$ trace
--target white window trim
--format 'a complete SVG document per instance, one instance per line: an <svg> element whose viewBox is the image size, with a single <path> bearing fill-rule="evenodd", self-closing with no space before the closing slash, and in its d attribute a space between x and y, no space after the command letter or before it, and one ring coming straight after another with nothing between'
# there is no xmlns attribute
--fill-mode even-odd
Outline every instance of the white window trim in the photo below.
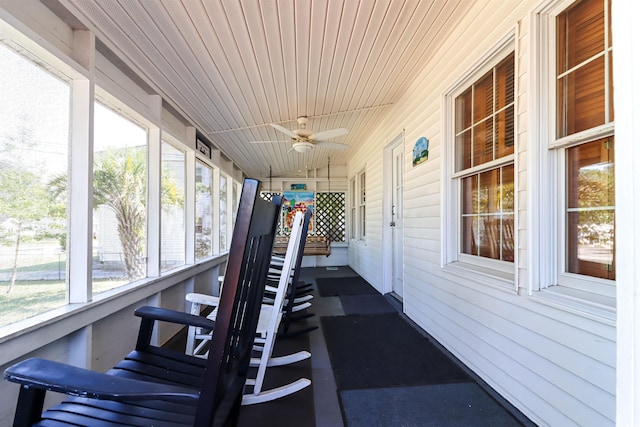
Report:
<svg viewBox="0 0 640 427"><path fill-rule="evenodd" d="M366 244L366 234L362 224L361 209L364 208L365 214L365 222L364 226L366 229L366 194L365 197L365 202L361 204L361 190L362 192L361 181L363 174L365 178L365 192L366 190L366 168L363 168L356 173L349 181L349 219L349 234L348 241L359 244Z"/></svg>
<svg viewBox="0 0 640 427"><path fill-rule="evenodd" d="M460 252L460 229L459 225L460 211L460 174L455 171L454 123L455 119L455 98L510 53L515 51L515 84L514 88L515 106L515 153L517 153L517 140L518 136L517 121L518 110L517 106L518 82L518 52L516 48L517 28L515 28L500 40L462 76L456 80L444 94L441 108L443 115L441 134L445 137L442 146L444 159L442 171L442 192L444 202L441 206L441 216L442 220L441 235L442 248L441 253L441 267L445 272L464 277L494 288L511 292L517 292L518 238L514 231L514 263L467 255ZM483 169L513 162L515 171L514 176L515 197L514 230L518 231L518 178L517 155L514 154L477 167L478 171ZM465 175L470 171L466 170Z"/></svg>
<svg viewBox="0 0 640 427"><path fill-rule="evenodd" d="M616 320L615 281L587 277L569 273L563 273L565 265L564 254L564 221L560 220L564 215L564 180L562 176L564 156L564 149L590 139L612 135L614 123L607 124L560 139L555 138L555 119L556 115L554 75L555 41L555 17L572 4L575 0L547 0L531 13L530 61L531 89L528 108L531 118L528 138L529 160L527 168L529 187L527 204L528 208L528 293L534 300L610 324Z"/></svg>

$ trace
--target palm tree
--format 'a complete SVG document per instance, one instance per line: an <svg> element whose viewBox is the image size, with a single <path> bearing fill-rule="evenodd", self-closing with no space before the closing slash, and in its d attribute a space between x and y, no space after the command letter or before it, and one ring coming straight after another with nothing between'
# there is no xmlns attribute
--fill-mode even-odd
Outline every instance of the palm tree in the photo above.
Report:
<svg viewBox="0 0 640 427"><path fill-rule="evenodd" d="M111 210L115 215L117 223L117 233L122 248L126 274L130 281L145 277L145 260L146 198L146 150L141 147L131 147L127 148L112 148L97 154L94 160L93 195L93 209L104 206ZM162 174L161 201L164 208L182 203L183 195L172 176ZM55 198L67 191L67 182L66 175L55 178L49 182L51 197Z"/></svg>
<svg viewBox="0 0 640 427"><path fill-rule="evenodd" d="M144 259L145 247L146 201L146 151L139 148L126 148L124 149L110 149L98 155L94 162L93 200L95 207L102 205L111 209L116 216L118 235L124 255L125 269L128 279L134 280L145 276L145 263Z"/></svg>

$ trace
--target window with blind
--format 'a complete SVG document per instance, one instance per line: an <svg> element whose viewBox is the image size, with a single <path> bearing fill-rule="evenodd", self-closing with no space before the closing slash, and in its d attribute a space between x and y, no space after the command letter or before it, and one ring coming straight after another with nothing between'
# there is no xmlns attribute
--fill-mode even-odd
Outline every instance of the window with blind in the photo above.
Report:
<svg viewBox="0 0 640 427"><path fill-rule="evenodd" d="M359 240L364 240L366 236L366 175L363 170L358 176L358 211L359 223L358 236Z"/></svg>
<svg viewBox="0 0 640 427"><path fill-rule="evenodd" d="M460 229L460 252L467 255L509 262L514 262L514 109L515 55L512 51L465 89L454 99L455 135L455 170L454 179L459 180L461 206Z"/></svg>
<svg viewBox="0 0 640 427"><path fill-rule="evenodd" d="M612 45L609 0L580 0L561 12L556 18L556 139L551 145L551 149L558 159L559 175L564 181L565 194L559 229L566 231L559 250L564 256L564 268L560 268L559 284L575 283L576 275L602 279L615 280L615 227L614 160L612 58Z"/></svg>

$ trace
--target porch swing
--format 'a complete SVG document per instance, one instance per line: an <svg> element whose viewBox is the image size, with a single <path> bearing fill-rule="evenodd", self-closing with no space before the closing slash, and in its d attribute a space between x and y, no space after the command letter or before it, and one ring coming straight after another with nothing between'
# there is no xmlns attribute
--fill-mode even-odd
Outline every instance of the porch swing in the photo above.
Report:
<svg viewBox="0 0 640 427"><path fill-rule="evenodd" d="M327 257L331 255L331 240L329 236L319 235L308 235L304 249L303 255L308 256L325 256ZM289 236L285 235L278 235L275 239L273 254L284 256L288 245ZM327 170L328 172L328 187L330 192L330 158L328 158ZM270 187L271 185L271 167L270 169Z"/></svg>

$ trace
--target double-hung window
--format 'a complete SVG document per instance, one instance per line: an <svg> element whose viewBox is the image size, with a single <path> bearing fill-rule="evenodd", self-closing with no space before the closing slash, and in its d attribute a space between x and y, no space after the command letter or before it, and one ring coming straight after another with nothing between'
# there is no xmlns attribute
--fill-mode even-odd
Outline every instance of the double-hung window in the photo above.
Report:
<svg viewBox="0 0 640 427"><path fill-rule="evenodd" d="M359 240L365 240L366 234L366 176L365 171L358 174L358 207L359 225L359 229L358 234Z"/></svg>
<svg viewBox="0 0 640 427"><path fill-rule="evenodd" d="M350 231L349 235L350 239L360 241L366 241L366 173L363 169L350 180L350 195L349 199L350 203Z"/></svg>
<svg viewBox="0 0 640 427"><path fill-rule="evenodd" d="M451 197L446 216L450 222L447 228L450 232L446 254L445 264L457 261L467 266L495 273L503 278L513 274L515 253L515 187L514 183L515 113L515 57L513 41L509 39L451 89L446 96L450 111L450 118L447 122L452 142L449 193Z"/></svg>
<svg viewBox="0 0 640 427"><path fill-rule="evenodd" d="M545 265L545 259L539 259L543 271L550 272L540 278L539 287L544 288L554 285L553 289L592 303L596 301L614 308L615 286L615 237L614 152L612 46L610 12L610 0L579 0L567 6L567 2L554 2L540 14L540 36L553 41L551 52L539 52L540 64L549 63L551 71L547 75L541 65L540 76L548 75L548 90L552 114L548 118L548 135L541 134L542 161L540 166L553 178L546 181L548 187L542 193L541 199L549 208L549 216L557 219L548 224L550 238L547 247L550 253L557 253L552 265Z"/></svg>
<svg viewBox="0 0 640 427"><path fill-rule="evenodd" d="M565 197L564 202L566 237L564 272L611 280L615 279L614 248L614 157L612 63L612 51L609 20L609 2L601 0L581 0L558 15L556 33L557 58L556 65L556 139L552 146L563 160Z"/></svg>

